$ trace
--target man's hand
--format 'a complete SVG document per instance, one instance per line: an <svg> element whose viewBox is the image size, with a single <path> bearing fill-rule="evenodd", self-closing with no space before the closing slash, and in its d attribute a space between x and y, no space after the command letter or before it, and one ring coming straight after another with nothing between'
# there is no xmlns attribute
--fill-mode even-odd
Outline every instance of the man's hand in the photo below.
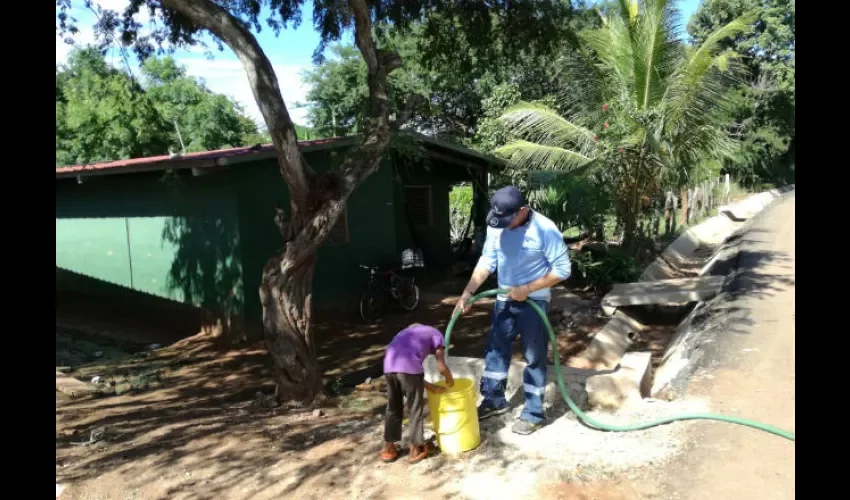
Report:
<svg viewBox="0 0 850 500"><path fill-rule="evenodd" d="M471 307L465 303L471 298L472 294L465 290L464 290L457 302L454 310L453 315L459 311L463 314L467 312Z"/></svg>
<svg viewBox="0 0 850 500"><path fill-rule="evenodd" d="M509 288L508 298L512 300L519 301L521 302L526 300L530 292L530 289L528 285L521 285L523 286L513 287Z"/></svg>
<svg viewBox="0 0 850 500"><path fill-rule="evenodd" d="M425 383L425 389L430 392L432 393L439 394L446 392L446 388L444 387L433 384L426 382Z"/></svg>
<svg viewBox="0 0 850 500"><path fill-rule="evenodd" d="M457 303L453 314L459 311L462 314L468 312L469 308L468 301L472 296L486 280L490 274L490 270L486 267L475 267L469 281L464 289L460 298Z"/></svg>

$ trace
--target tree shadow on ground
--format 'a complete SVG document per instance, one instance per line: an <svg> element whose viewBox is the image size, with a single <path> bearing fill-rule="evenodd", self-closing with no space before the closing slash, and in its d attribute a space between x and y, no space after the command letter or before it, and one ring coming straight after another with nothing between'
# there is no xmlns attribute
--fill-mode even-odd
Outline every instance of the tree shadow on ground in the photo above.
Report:
<svg viewBox="0 0 850 500"><path fill-rule="evenodd" d="M165 483L174 483L165 497L179 496L187 498L227 498L234 488L256 486L271 487L281 482L282 477L271 477L284 456L297 463L293 453L303 453L341 435L358 434L376 421L369 413L340 412L328 407L326 417L312 417L312 409L295 407L275 409L264 407L267 398L255 398L256 391L269 392L268 358L262 350L234 350L223 359L221 353L206 341L181 353L189 360L171 375L162 389L126 396L77 400L57 404L57 471L65 481L73 483L94 479L107 471L118 471L131 487L144 488L143 473L169 478L177 471L181 477ZM89 447L72 445L87 440L92 429L105 429L103 441ZM313 464L305 467L284 467L290 473L303 475L320 466ZM181 476L184 469L210 474L201 480ZM60 461L71 466L59 468Z"/></svg>
<svg viewBox="0 0 850 500"><path fill-rule="evenodd" d="M515 454L498 444L497 440L485 433L484 440L492 444L461 458L442 455L410 467L402 456L396 464L378 464L378 454L382 441L382 418L376 418L374 407L358 411L340 408L337 400L328 399L318 404L325 415L314 416L313 409L288 406L275 409L266 406L269 397L256 398L256 392L271 394L268 357L262 349L244 348L222 353L213 342L198 335L142 361L172 367L161 389L118 396L57 402L57 482L90 489L103 476L120 480L125 496L137 494L150 498L206 499L243 497L262 498L396 498L400 487L424 493L450 489L457 478L456 468L471 459L506 467ZM103 430L103 440L89 446L73 445L87 440L95 428Z"/></svg>
<svg viewBox="0 0 850 500"><path fill-rule="evenodd" d="M325 317L319 318L315 326L319 360L321 366L325 367L325 376L328 381L340 380L346 385L360 384L368 377L376 377L381 375L383 370L382 362L386 346L398 332L415 322L430 325L444 332L453 311L453 304L436 301L428 303L424 301L415 312L391 314L382 318L373 324L363 324L353 323L344 319L336 319ZM490 322L490 307L483 305L475 308L457 322L452 335L452 355L461 355L465 352L473 352L477 357L483 354L483 341L486 337Z"/></svg>

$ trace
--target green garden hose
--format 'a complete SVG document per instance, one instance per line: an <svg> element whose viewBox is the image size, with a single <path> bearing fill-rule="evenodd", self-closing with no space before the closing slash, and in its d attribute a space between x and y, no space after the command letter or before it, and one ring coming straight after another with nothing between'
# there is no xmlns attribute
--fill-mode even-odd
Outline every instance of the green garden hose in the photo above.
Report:
<svg viewBox="0 0 850 500"><path fill-rule="evenodd" d="M714 420L737 424L761 430L790 440L795 442L795 433L786 431L776 427L740 418L716 414L704 413L692 413L669 417L648 422L621 426L602 423L583 413L570 398L564 382L558 355L557 346L554 330L545 312L533 301L529 300L529 305L538 313L547 329L553 351L554 365L558 386L563 398L570 408L583 422L591 427L604 431L621 432L641 430L677 421L690 420ZM492 296L502 293L508 293L508 290L500 289L493 289L473 296L465 303L469 305L483 298ZM451 334L455 323L462 313L457 310L452 316L446 328L445 335L445 342L447 353Z"/></svg>

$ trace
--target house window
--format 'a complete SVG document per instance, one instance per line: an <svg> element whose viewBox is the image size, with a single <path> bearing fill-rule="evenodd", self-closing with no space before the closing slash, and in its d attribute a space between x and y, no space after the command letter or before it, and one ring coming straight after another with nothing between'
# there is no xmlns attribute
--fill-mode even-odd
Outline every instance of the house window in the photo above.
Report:
<svg viewBox="0 0 850 500"><path fill-rule="evenodd" d="M327 238L327 243L331 245L341 245L349 242L349 236L347 212L347 207L343 209L343 210Z"/></svg>
<svg viewBox="0 0 850 500"><path fill-rule="evenodd" d="M408 215L415 226L422 227L430 227L433 223L432 195L430 186L405 186Z"/></svg>

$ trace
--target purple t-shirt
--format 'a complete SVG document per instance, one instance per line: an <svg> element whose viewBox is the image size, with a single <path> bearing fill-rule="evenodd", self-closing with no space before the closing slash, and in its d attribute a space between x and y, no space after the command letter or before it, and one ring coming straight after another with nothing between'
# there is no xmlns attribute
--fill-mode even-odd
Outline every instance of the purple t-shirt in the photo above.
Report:
<svg viewBox="0 0 850 500"><path fill-rule="evenodd" d="M396 335L387 347L384 362L384 373L424 374L423 362L426 357L444 345L444 339L440 331L432 327L424 325L416 325L403 330Z"/></svg>

